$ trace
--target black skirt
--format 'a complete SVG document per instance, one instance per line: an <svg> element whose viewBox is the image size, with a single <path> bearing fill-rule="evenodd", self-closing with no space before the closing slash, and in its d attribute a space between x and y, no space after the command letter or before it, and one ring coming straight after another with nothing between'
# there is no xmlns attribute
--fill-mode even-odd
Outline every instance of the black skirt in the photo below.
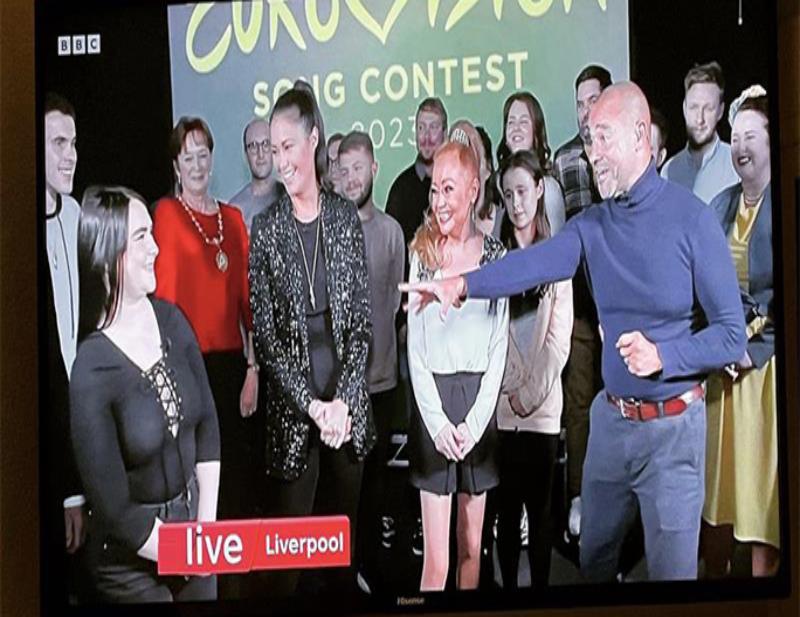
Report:
<svg viewBox="0 0 800 617"><path fill-rule="evenodd" d="M481 438L463 461L450 461L436 450L433 439L428 432L418 411L412 415L409 428L410 470L410 482L418 488L441 496L455 493L480 494L498 485L499 475L496 453L498 436L494 412ZM457 426L463 422L476 399L482 382L483 373L460 372L446 375L433 374L444 412L453 425Z"/></svg>

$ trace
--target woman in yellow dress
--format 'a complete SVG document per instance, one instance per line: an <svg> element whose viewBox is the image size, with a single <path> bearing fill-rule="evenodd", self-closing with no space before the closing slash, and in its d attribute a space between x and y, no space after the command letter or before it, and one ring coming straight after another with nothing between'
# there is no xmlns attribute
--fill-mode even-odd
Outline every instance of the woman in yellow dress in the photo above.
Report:
<svg viewBox="0 0 800 617"><path fill-rule="evenodd" d="M770 149L767 92L760 86L751 86L731 106L729 116L732 132L731 148L733 164L742 182L723 191L711 201L727 235L739 280L748 336L747 350L740 362L709 378L707 398L708 412L706 483L702 552L708 577L724 576L728 571L735 541L752 544L752 576L775 575L779 562L779 545L776 398L773 303L772 208L770 190Z"/></svg>

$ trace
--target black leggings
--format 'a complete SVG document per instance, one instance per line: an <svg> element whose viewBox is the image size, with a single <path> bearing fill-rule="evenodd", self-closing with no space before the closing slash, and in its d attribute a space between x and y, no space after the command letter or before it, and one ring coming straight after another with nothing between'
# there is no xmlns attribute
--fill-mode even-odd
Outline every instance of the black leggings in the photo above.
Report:
<svg viewBox="0 0 800 617"><path fill-rule="evenodd" d="M528 516L528 552L531 569L531 578L534 588L548 585L552 546L552 527L551 498L559 436L539 433L500 431L500 484L498 488L498 502L499 516L497 544L504 589L517 589L518 566L521 548L520 533L521 508L524 503Z"/></svg>
<svg viewBox="0 0 800 617"><path fill-rule="evenodd" d="M349 444L345 444L338 450L333 450L320 442L318 429L312 427L307 470L297 479L291 482L268 477L266 491L266 505L267 515L273 517L287 517L317 515L346 515L350 521L351 553L351 567L309 570L308 575L303 577L303 587L308 587L310 591L340 590L345 591L355 590L354 545L357 534L357 517L364 464L356 459ZM271 572L262 577L262 588L259 595L264 594L274 597L294 594L298 584L299 570Z"/></svg>

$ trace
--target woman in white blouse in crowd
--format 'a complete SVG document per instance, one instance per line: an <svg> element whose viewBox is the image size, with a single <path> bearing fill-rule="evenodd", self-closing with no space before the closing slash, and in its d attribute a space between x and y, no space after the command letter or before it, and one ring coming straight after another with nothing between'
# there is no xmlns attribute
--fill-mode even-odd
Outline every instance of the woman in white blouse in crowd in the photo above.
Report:
<svg viewBox="0 0 800 617"><path fill-rule="evenodd" d="M424 543L424 559L420 591L444 590L449 565L451 494L458 493L457 537L458 559L456 582L459 589L476 589L479 580L481 535L487 490L497 485L499 478L496 459L497 431L494 414L504 369L508 338L508 316L507 299L497 301L467 300L443 318L434 304L420 311L412 303L408 319L408 352L410 373L419 413L412 416L409 432L412 484L420 489ZM500 258L505 251L498 240L477 230L473 207L480 191L478 163L464 131L455 131L450 142L441 147L434 157L429 210L411 245L411 281L431 280L460 274Z"/></svg>

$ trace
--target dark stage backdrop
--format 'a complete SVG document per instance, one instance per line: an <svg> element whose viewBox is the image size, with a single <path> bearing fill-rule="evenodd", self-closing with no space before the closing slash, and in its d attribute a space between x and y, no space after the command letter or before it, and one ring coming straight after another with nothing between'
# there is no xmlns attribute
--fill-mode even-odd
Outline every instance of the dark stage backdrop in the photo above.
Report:
<svg viewBox="0 0 800 617"><path fill-rule="evenodd" d="M686 136L682 111L684 75L694 65L716 60L722 67L726 81L725 96L725 114L718 128L722 139L729 142L730 130L727 120L728 105L748 86L758 82L768 88L771 43L770 38L773 3L762 0L741 0L743 24L738 26L740 0L713 0L709 1L683 0L631 0L629 5L630 25L630 77L641 86L651 103L665 115L669 124L668 153L670 157L685 145Z"/></svg>

